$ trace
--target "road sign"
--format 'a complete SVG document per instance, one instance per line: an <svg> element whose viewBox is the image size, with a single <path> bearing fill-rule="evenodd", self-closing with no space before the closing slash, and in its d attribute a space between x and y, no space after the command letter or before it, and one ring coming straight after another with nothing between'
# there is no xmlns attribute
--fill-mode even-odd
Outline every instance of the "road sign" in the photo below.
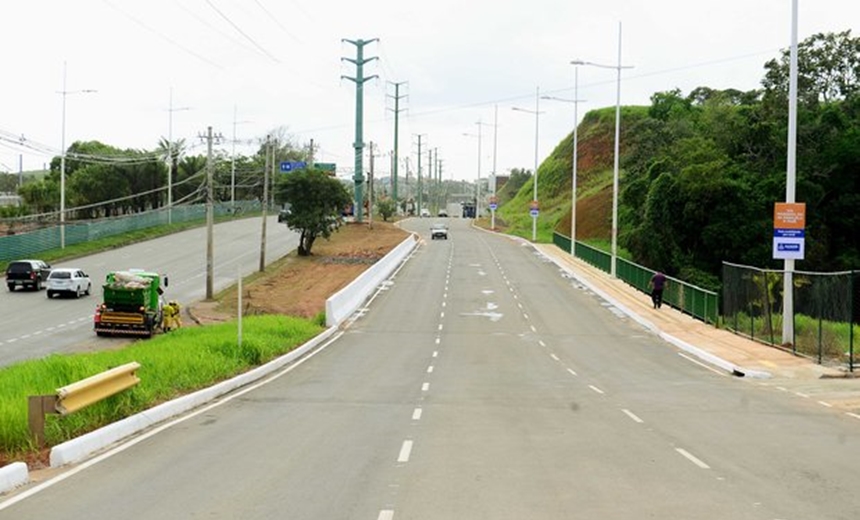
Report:
<svg viewBox="0 0 860 520"><path fill-rule="evenodd" d="M336 170L336 163L314 163L314 168L315 168L322 171L329 172L335 172Z"/></svg>
<svg viewBox="0 0 860 520"><path fill-rule="evenodd" d="M805 203L776 203L774 209L773 259L788 259L803 260L805 255Z"/></svg>
<svg viewBox="0 0 860 520"><path fill-rule="evenodd" d="M490 202L489 205L489 209L493 211L494 211L497 209L498 205L496 202Z"/></svg>
<svg viewBox="0 0 860 520"><path fill-rule="evenodd" d="M537 217L539 214L539 210L535 208L534 208L530 210L530 215L533 217Z"/></svg>
<svg viewBox="0 0 860 520"><path fill-rule="evenodd" d="M533 211L537 211L539 208L539 204L537 200L533 200L530 204L530 209Z"/></svg>
<svg viewBox="0 0 860 520"><path fill-rule="evenodd" d="M306 162L302 161L282 161L280 164L280 170L282 173L286 173L297 170L305 168L307 166Z"/></svg>

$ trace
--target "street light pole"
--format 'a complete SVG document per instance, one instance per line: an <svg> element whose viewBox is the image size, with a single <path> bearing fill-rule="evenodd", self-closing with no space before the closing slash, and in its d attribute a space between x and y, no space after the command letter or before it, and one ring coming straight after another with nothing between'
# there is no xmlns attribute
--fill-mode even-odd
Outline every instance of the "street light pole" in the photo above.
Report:
<svg viewBox="0 0 860 520"><path fill-rule="evenodd" d="M172 208L173 204L172 197L172 186L174 158L173 153L172 130L173 112L190 110L190 107L173 108L173 87L170 88L169 105L168 110L169 114L168 151L168 176L167 197L168 219L168 224L172 224Z"/></svg>
<svg viewBox="0 0 860 520"><path fill-rule="evenodd" d="M570 253L575 257L576 224L577 185L578 183L577 175L578 163L578 104L584 101L578 98L578 62L570 62L575 65L574 86L574 99L566 99L550 96L542 96L543 99L553 100L566 102L574 104L574 122L572 150L572 193L571 216L571 246Z"/></svg>
<svg viewBox="0 0 860 520"><path fill-rule="evenodd" d="M61 153L60 176L60 213L59 217L60 223L60 243L61 249L65 249L65 177L66 149L65 140L66 118L66 97L68 94L81 93L94 93L98 91L90 89L71 91L67 91L67 65L64 60L63 73L63 89L60 93L62 94L62 112L61 135Z"/></svg>
<svg viewBox="0 0 860 520"><path fill-rule="evenodd" d="M535 110L530 110L517 107L512 107L512 110L535 114L535 139L534 162L533 185L533 204L536 206L538 202L538 156L539 134L539 117L540 113L539 106L540 94L539 85L536 89L536 106ZM537 213L535 212L532 217L533 222L532 231L532 242L536 241L537 229Z"/></svg>
<svg viewBox="0 0 860 520"><path fill-rule="evenodd" d="M633 66L623 66L621 62L622 38L622 25L619 21L618 30L618 60L616 65L604 65L596 63L578 60L570 62L575 65L587 65L602 68L609 68L616 69L617 74L616 87L616 106L615 129L614 152L613 181L612 229L611 232L611 260L610 273L612 277L616 277L617 255L618 215L619 168L620 119L620 96L621 74L622 69L629 69Z"/></svg>
<svg viewBox="0 0 860 520"><path fill-rule="evenodd" d="M461 134L468 137L476 137L478 141L477 154L477 181L475 191L476 198L475 215L476 219L480 217L480 182L481 160L481 150L482 148L481 143L482 139L481 128L481 123L479 120L476 124L478 125L478 134L465 133Z"/></svg>
<svg viewBox="0 0 860 520"><path fill-rule="evenodd" d="M232 145L231 156L231 208L235 208L235 148L237 139L236 136L236 125L241 124L250 123L251 121L244 120L242 121L237 121L237 105L234 104ZM313 149L311 149L311 157L313 157Z"/></svg>

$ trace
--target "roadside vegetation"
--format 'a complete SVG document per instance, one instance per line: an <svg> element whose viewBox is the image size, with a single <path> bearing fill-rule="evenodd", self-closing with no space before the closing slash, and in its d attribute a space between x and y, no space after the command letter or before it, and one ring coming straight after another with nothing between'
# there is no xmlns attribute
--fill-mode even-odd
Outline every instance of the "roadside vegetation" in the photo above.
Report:
<svg viewBox="0 0 860 520"><path fill-rule="evenodd" d="M703 86L686 93L673 89L652 94L650 106L622 106L619 211L619 249L629 251L632 261L714 290L719 288L722 261L767 268L782 265L772 259L773 204L785 200L788 111L788 51L766 63L760 89L745 92L733 89L718 90ZM799 44L799 85L796 200L806 203L806 257L797 268L809 271L840 271L860 268L860 239L857 209L860 199L860 39L849 32L817 34ZM591 244L592 238L607 242L611 234L614 122L614 106L589 111L578 126L577 240ZM572 131L538 167L538 241L549 242L554 232L570 236L573 135ZM531 239L530 203L534 197L532 178L518 176L513 196L500 189L501 207L497 213L511 233Z"/></svg>
<svg viewBox="0 0 860 520"><path fill-rule="evenodd" d="M141 364L138 375L142 381L139 385L67 416L47 416L45 432L47 445L55 445L182 395L207 387L263 364L296 348L324 330L317 320L268 315L246 317L243 321L243 340L239 347L236 321L202 327L186 327L143 341L135 342L122 349L72 355L53 355L42 359L23 362L0 369L0 466L14 460L31 459L38 455L39 449L34 444L28 428L27 396L52 394L61 387L120 365L135 361Z"/></svg>

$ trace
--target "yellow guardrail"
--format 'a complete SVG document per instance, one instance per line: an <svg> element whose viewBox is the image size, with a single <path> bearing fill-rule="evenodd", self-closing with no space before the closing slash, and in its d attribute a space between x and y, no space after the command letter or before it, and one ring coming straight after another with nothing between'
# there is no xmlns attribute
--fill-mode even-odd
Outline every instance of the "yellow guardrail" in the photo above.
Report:
<svg viewBox="0 0 860 520"><path fill-rule="evenodd" d="M67 415L127 389L138 384L140 380L136 373L140 366L138 362L131 362L57 389L56 394L39 396L30 396L28 401L30 430L39 445L44 445L44 427L46 414Z"/></svg>

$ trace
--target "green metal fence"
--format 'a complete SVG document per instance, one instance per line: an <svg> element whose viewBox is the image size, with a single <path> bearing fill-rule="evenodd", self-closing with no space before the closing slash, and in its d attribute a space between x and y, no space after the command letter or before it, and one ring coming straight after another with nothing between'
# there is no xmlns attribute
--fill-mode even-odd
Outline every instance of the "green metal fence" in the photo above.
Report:
<svg viewBox="0 0 860 520"><path fill-rule="evenodd" d="M717 293L703 289L674 278L667 277L668 283L663 294L663 302L695 318L708 323L717 324L719 315L719 297ZM646 294L650 294L649 282L656 271L617 257L616 262L616 274L618 278ZM577 241L575 247L575 256L607 273L611 273L611 255L605 252ZM553 236L553 243L566 252L570 252L570 239L556 232Z"/></svg>
<svg viewBox="0 0 860 520"><path fill-rule="evenodd" d="M206 208L204 204L175 206L169 218L166 208L142 213L89 221L68 221L65 226L65 245L73 245L138 230L167 224L169 219L173 224L205 219ZM59 223L53 222L45 227L22 233L0 237L0 263L35 256L42 252L61 247L61 235ZM239 214L252 211L258 211L261 207L259 201L238 201L234 204L215 204L215 216L221 216L233 213Z"/></svg>

